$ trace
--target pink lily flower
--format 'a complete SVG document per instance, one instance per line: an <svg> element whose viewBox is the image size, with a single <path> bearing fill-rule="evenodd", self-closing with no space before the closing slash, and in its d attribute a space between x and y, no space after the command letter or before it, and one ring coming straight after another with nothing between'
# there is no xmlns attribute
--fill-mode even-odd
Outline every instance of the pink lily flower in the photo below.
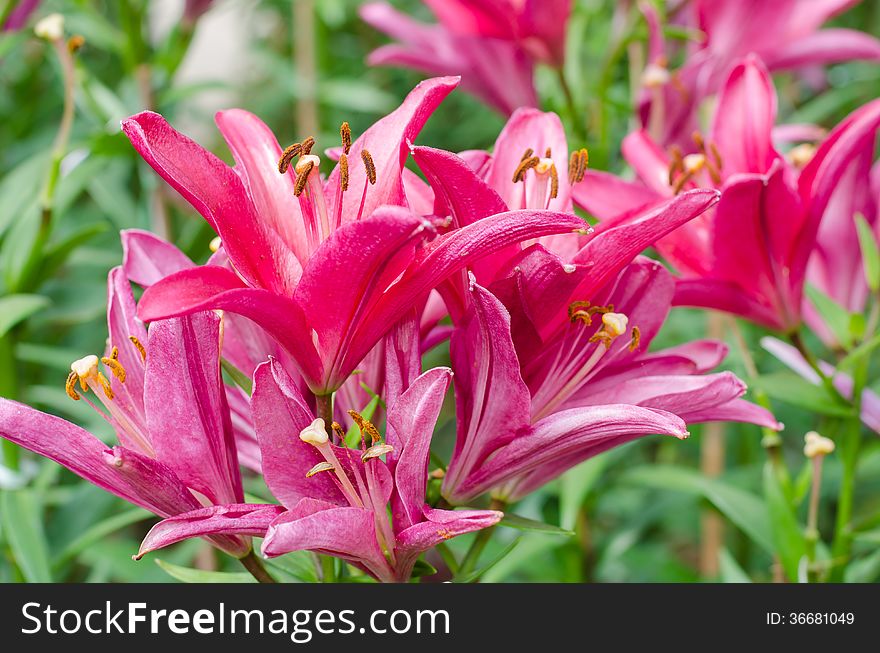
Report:
<svg viewBox="0 0 880 653"><path fill-rule="evenodd" d="M759 0L694 0L677 20L700 30L706 37L690 48L684 66L674 71L667 71L666 64L669 53L663 38L656 12L647 2L640 4L652 35L649 51L649 63L643 77L643 96L639 107L644 126L655 126L653 134L663 145L678 144L684 146L697 124L697 112L702 101L721 90L730 72L744 56L753 54L762 59L770 71L800 69L853 60L880 61L880 41L861 31L837 28L821 29L822 25L834 16L858 4L858 0L781 0L770 2Z"/></svg>
<svg viewBox="0 0 880 653"><path fill-rule="evenodd" d="M139 305L141 318L150 321L213 308L240 314L261 326L289 351L303 379L317 396L335 391L397 320L434 287L463 266L510 244L532 237L583 230L584 222L575 216L545 211L507 212L438 236L436 224L398 205L406 203L402 173L408 146L435 107L457 85L457 79L441 78L420 83L397 111L382 119L351 144L343 128L344 156L324 183L320 176L310 140L287 149L285 156L269 131L257 118L243 111L221 112L216 119L238 162L233 169L176 131L157 114L143 113L123 121L123 129L144 158L216 228L233 269L210 265L179 272L148 288ZM300 161L292 166L290 158L300 152ZM362 159L362 168L347 162Z"/></svg>
<svg viewBox="0 0 880 653"><path fill-rule="evenodd" d="M0 26L0 32L15 31L19 30L25 26L32 13L39 7L41 0L11 0L8 4L4 4L4 10L8 7L8 11L4 11L5 20Z"/></svg>
<svg viewBox="0 0 880 653"><path fill-rule="evenodd" d="M464 88L503 113L509 114L521 106L537 106L538 99L532 82L534 63L541 62L557 67L562 65L567 23L571 8L571 0L424 0L440 22L433 25L418 22L383 2L368 3L360 9L361 18L398 42L376 49L369 57L370 65L397 65L433 74L461 74Z"/></svg>
<svg viewBox="0 0 880 653"><path fill-rule="evenodd" d="M303 549L342 558L382 582L404 582L409 579L416 561L423 552L452 537L495 525L502 516L501 512L484 510L437 510L425 503L431 435L452 375L447 368L431 369L420 376L388 407L386 442L371 423L354 414L361 426L363 443L359 450L346 447L336 424L333 439L329 438L324 420L316 418L283 368L273 359L257 368L253 401L258 436L261 444L265 479L271 491L288 508L269 525L261 550L268 558ZM233 532L240 527L238 513L246 513L248 506L239 506L234 519L228 519L223 508L211 508L166 520L154 527L142 544L141 554L190 536L221 532Z"/></svg>
<svg viewBox="0 0 880 653"><path fill-rule="evenodd" d="M867 148L880 124L880 101L872 102L845 119L825 140L807 164L797 156L803 152L792 150L789 162L773 148L772 135L776 112L776 96L769 75L760 61L751 56L734 68L720 97L710 138L694 135L700 152L684 156L673 147L667 155L643 130L629 135L623 143L624 155L640 177L638 182L628 182L607 173L587 171L583 182L572 189L575 202L599 218L620 222L683 190L696 187L718 187L723 195L715 211L705 213L654 245L680 274L675 304L713 308L733 313L774 329L791 330L799 325L807 262L815 246L817 229L835 188L855 154Z"/></svg>
<svg viewBox="0 0 880 653"><path fill-rule="evenodd" d="M510 275L492 285L494 295L471 280L472 305L465 322L452 336L451 355L456 374L457 442L443 482L443 495L453 504L463 504L488 491L503 501L516 501L585 459L650 433L687 438L687 423L721 420L750 422L778 429L777 421L765 410L741 399L746 386L730 372L706 374L727 355L723 342L698 341L648 354L648 347L668 314L674 291L673 277L657 262L642 257L589 294L579 295L588 267L566 264L537 245L510 263Z"/></svg>
<svg viewBox="0 0 880 653"><path fill-rule="evenodd" d="M130 285L120 267L110 271L108 309L109 345L104 357L88 356L74 362L65 387L70 398L89 402L114 428L119 444L109 447L92 434L67 421L7 399L0 399L0 436L59 463L90 482L163 518L208 506L242 503L243 493L229 409L220 372L221 319L211 311L151 324L148 332L135 316L135 304ZM242 557L252 551L248 535L262 534L278 507L260 506L236 534L209 536L209 542L234 556Z"/></svg>

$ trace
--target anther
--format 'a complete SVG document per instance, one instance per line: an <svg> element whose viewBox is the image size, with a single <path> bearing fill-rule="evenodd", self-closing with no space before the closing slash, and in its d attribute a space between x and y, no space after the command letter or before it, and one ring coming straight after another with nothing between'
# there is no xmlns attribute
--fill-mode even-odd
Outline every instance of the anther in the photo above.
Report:
<svg viewBox="0 0 880 653"><path fill-rule="evenodd" d="M342 427L338 422L334 421L331 424L331 429L335 435L340 446L345 446L345 432Z"/></svg>
<svg viewBox="0 0 880 653"><path fill-rule="evenodd" d="M531 148L527 148L519 161L523 161L527 159L531 158L535 151Z"/></svg>
<svg viewBox="0 0 880 653"><path fill-rule="evenodd" d="M369 435L371 440L371 445L374 445L382 439L376 427L372 423L357 412L353 410L349 410L348 413L364 435Z"/></svg>
<svg viewBox="0 0 880 653"><path fill-rule="evenodd" d="M626 332L627 328L628 319L626 315L619 313L607 312L602 315L603 326L588 340L592 343L601 341L608 350L614 338L619 336Z"/></svg>
<svg viewBox="0 0 880 653"><path fill-rule="evenodd" d="M335 469L334 465L330 463L325 461L317 464L306 473L306 477L309 478L319 473L327 471L332 471Z"/></svg>
<svg viewBox="0 0 880 653"><path fill-rule="evenodd" d="M552 149L549 147L547 147L545 151L545 158L551 158L552 156Z"/></svg>
<svg viewBox="0 0 880 653"><path fill-rule="evenodd" d="M371 155L368 150L362 148L361 155L370 185L375 185L377 177L376 174L376 168Z"/></svg>
<svg viewBox="0 0 880 653"><path fill-rule="evenodd" d="M362 455L361 458L363 462L380 457L390 452L394 449L391 445L379 443L381 444L375 444L367 449Z"/></svg>
<svg viewBox="0 0 880 653"><path fill-rule="evenodd" d="M550 168L550 177L551 181L550 192L550 198L553 199L557 197L559 188L559 182L557 170L555 164L552 164Z"/></svg>
<svg viewBox="0 0 880 653"><path fill-rule="evenodd" d="M126 374L125 370L121 363L118 360L118 348L114 346L109 357L102 357L101 361L121 383L125 383Z"/></svg>
<svg viewBox="0 0 880 653"><path fill-rule="evenodd" d="M114 394L112 390L110 382L108 380L102 373L98 372L97 375L97 379L102 388L104 392L106 397L111 400L114 398Z"/></svg>
<svg viewBox="0 0 880 653"><path fill-rule="evenodd" d="M278 171L282 174L286 173L292 160L302 152L302 145L299 143L294 143L286 148L283 152L278 163Z"/></svg>
<svg viewBox="0 0 880 653"><path fill-rule="evenodd" d="M81 397L76 390L76 385L78 377L75 371L71 371L68 376L66 381L65 388L67 394L72 400L79 401Z"/></svg>
<svg viewBox="0 0 880 653"><path fill-rule="evenodd" d="M309 155L315 143L315 139L312 137L308 137L302 142L301 147L301 151L302 155Z"/></svg>
<svg viewBox="0 0 880 653"><path fill-rule="evenodd" d="M341 188L343 192L348 190L349 180L349 171L348 160L347 156L344 152L340 157L339 162L340 170Z"/></svg>
<svg viewBox="0 0 880 653"><path fill-rule="evenodd" d="M530 157L522 160L516 169L513 176L513 182L515 183L524 180L524 176L526 171L537 166L540 162L540 158L536 156L530 156Z"/></svg>
<svg viewBox="0 0 880 653"><path fill-rule="evenodd" d="M298 174L294 190L294 194L297 198L302 194L308 181L309 174L314 166L314 163L310 161L306 161L305 164L302 160L296 165L297 176Z"/></svg>
<svg viewBox="0 0 880 653"><path fill-rule="evenodd" d="M85 38L81 35L74 35L68 40L67 45L68 50L71 54L75 53L82 48L85 43Z"/></svg>
<svg viewBox="0 0 880 653"><path fill-rule="evenodd" d="M145 361L147 353L146 350L137 337L133 336L129 336L129 339L138 351L143 361Z"/></svg>
<svg viewBox="0 0 880 653"><path fill-rule="evenodd" d="M569 165L569 178L572 183L576 183L582 181L589 163L589 154L587 148L582 148L572 152L570 156Z"/></svg>
<svg viewBox="0 0 880 653"><path fill-rule="evenodd" d="M631 333L631 342L628 349L632 352L636 350L639 347L641 335L640 334L640 330L637 326L633 326Z"/></svg>
<svg viewBox="0 0 880 653"><path fill-rule="evenodd" d="M343 122L340 128L340 134L343 148L343 152L346 156L349 152L352 144L351 131L349 123L347 122Z"/></svg>
<svg viewBox="0 0 880 653"><path fill-rule="evenodd" d="M329 439L327 433L324 420L321 418L316 418L312 423L301 431L299 436L302 441L318 447L327 443Z"/></svg>

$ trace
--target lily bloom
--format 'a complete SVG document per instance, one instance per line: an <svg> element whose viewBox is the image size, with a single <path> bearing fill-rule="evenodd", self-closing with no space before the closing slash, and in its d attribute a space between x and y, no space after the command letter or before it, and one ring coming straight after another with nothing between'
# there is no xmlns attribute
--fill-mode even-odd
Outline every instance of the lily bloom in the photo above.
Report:
<svg viewBox="0 0 880 653"><path fill-rule="evenodd" d="M793 150L788 161L775 150L771 137L776 114L776 96L767 70L752 56L734 68L719 99L710 136L693 135L701 151L685 156L674 146L667 154L642 130L629 135L623 143L623 153L640 178L637 182L625 181L607 173L587 171L583 182L573 188L575 202L602 220L612 218L618 222L686 189L697 187L717 187L723 192L718 206L660 240L654 245L682 277L677 289L675 304L713 308L736 314L773 329L791 330L799 325L807 262L814 248L819 226L833 193L854 156L868 148L880 123L880 100L871 103L853 113L829 134L807 163Z"/></svg>
<svg viewBox="0 0 880 653"><path fill-rule="evenodd" d="M705 39L689 46L684 65L677 70L667 71L666 64L669 55L654 8L646 2L641 4L652 35L648 65L643 76L644 93L639 108L644 126L654 125L653 135L664 145L678 144L684 146L697 124L697 114L702 101L720 91L730 72L744 56L753 54L762 59L771 71L799 69L853 60L880 61L880 40L861 31L838 28L822 29L822 25L834 16L857 4L859 0L778 0L771 2L760 0L694 0L676 20L701 31Z"/></svg>
<svg viewBox="0 0 880 653"><path fill-rule="evenodd" d="M658 262L641 257L596 291L580 296L577 290L585 277L583 268L565 263L537 245L510 264L510 275L492 285L494 295L471 280L472 304L466 320L451 337L451 355L456 377L457 441L441 490L451 503L463 504L486 492L503 501L516 501L591 456L651 433L687 438L689 423L718 420L751 422L779 429L776 420L765 410L741 399L746 386L730 372L706 374L721 362L727 351L723 343L706 340L654 352L647 349L669 312L675 285L671 276ZM568 308L560 314L556 309L562 304Z"/></svg>
<svg viewBox="0 0 880 653"><path fill-rule="evenodd" d="M0 17L3 21L0 25L0 32L12 31L16 31L25 26L32 13L39 7L41 0L10 0L9 3L4 4L4 10Z"/></svg>
<svg viewBox="0 0 880 653"><path fill-rule="evenodd" d="M73 362L66 389L70 398L89 402L114 428L119 444L111 447L75 424L7 399L0 399L0 436L55 461L90 482L164 518L206 506L242 503L243 493L231 421L220 371L219 357L221 334L220 318L211 311L151 324L148 332L135 316L135 304L130 285L119 267L110 272L108 309L109 347L102 358L92 355ZM247 556L251 549L249 534L265 532L248 524L236 534L212 536L207 539L235 557Z"/></svg>
<svg viewBox="0 0 880 653"><path fill-rule="evenodd" d="M521 106L537 106L538 102L532 80L534 63L539 61L559 68L563 62L567 23L571 8L571 0L424 0L440 22L433 25L418 22L383 2L368 3L360 9L361 18L398 42L375 50L368 59L371 65L398 65L433 74L461 74L464 88L503 113L509 114Z"/></svg>
<svg viewBox="0 0 880 653"><path fill-rule="evenodd" d="M148 321L218 308L247 317L262 327L288 350L305 382L316 395L326 395L337 389L398 319L447 277L476 260L510 244L534 237L584 230L585 223L574 215L542 211L509 212L491 216L477 223L438 235L438 224L397 205L406 204L402 172L408 146L435 107L457 85L458 79L442 78L421 82L396 111L375 124L352 144L344 124L341 159L325 182L321 178L311 138L282 151L269 130L254 115L236 110L220 113L216 118L238 164L233 169L172 128L159 115L147 112L125 120L122 128L147 162L191 203L217 231L232 269L211 265L179 271L147 289L139 305L140 317Z"/></svg>
<svg viewBox="0 0 880 653"><path fill-rule="evenodd" d="M262 450L265 479L272 493L288 508L269 525L261 550L267 558L303 549L342 558L382 582L406 582L420 554L449 538L495 525L502 516L501 512L484 510L435 510L425 503L431 437L452 373L446 368L431 369L415 379L388 408L386 441L372 424L353 412L362 432L361 448L346 447L342 431L334 424L332 440L322 419L314 417L295 385L277 361L271 360L256 369L253 402L258 434ZM235 506L236 517L228 520L225 507L211 508L166 520L155 526L142 545L141 554L189 536L238 530L240 514L247 514L248 506ZM265 508L252 507L257 513Z"/></svg>

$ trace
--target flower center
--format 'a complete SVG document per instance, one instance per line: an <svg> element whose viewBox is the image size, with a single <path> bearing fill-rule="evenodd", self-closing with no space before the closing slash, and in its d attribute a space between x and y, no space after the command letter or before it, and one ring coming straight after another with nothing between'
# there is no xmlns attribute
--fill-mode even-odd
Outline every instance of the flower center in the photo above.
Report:
<svg viewBox="0 0 880 653"><path fill-rule="evenodd" d="M672 146L669 151L671 161L668 172L668 182L676 195L683 191L688 183L700 184L701 173L705 171L712 186L718 186L722 183L721 170L723 165L720 153L713 142L707 145L700 132L696 130L692 137L697 149L696 153L684 155L678 146Z"/></svg>

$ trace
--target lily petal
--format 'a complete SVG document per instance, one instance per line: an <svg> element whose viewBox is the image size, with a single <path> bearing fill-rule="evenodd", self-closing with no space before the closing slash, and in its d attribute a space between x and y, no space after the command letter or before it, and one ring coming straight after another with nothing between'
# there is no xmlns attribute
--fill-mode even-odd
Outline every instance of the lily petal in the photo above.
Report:
<svg viewBox="0 0 880 653"><path fill-rule="evenodd" d="M136 229L126 229L120 233L123 250L123 268L128 279L145 288L156 283L165 277L184 269L195 267L194 263L176 247L152 233Z"/></svg>

